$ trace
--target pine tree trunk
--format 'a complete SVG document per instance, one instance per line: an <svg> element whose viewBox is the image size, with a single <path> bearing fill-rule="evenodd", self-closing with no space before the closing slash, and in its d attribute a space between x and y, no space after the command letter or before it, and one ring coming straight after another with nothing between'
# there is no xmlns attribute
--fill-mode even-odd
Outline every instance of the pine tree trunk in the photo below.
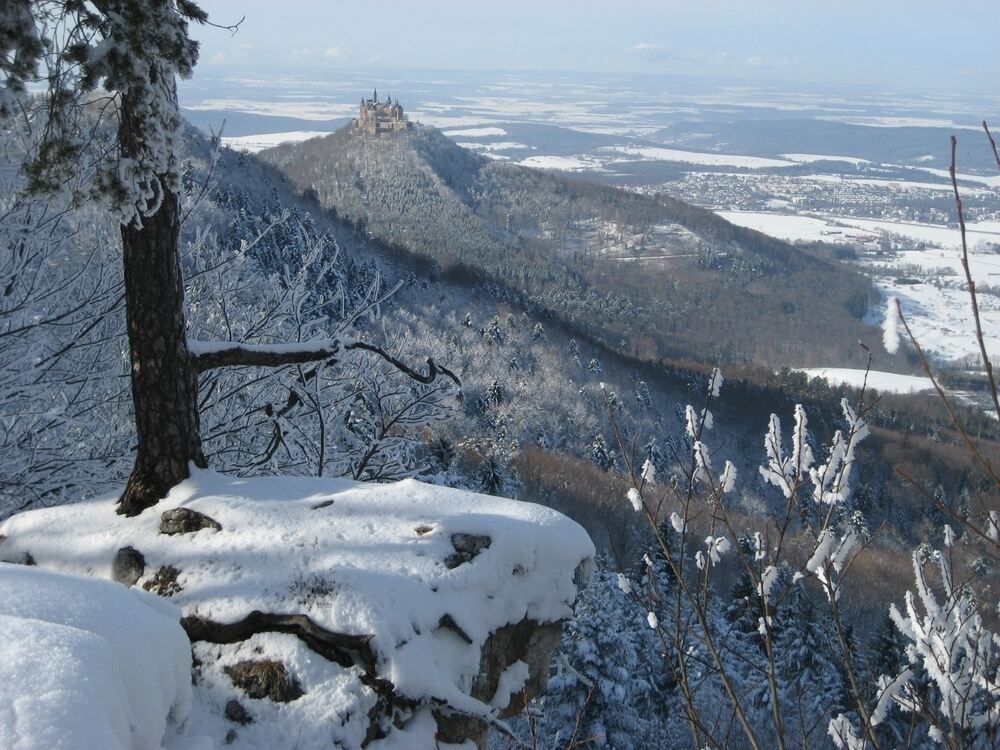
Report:
<svg viewBox="0 0 1000 750"><path fill-rule="evenodd" d="M120 501L119 512L132 517L155 504L176 484L189 476L189 462L204 468L206 464L200 441L197 396L197 373L186 343L182 279L179 256L179 215L178 196L167 189L157 213L143 218L141 226L131 223L122 227L127 326L131 361L131 382L138 442L136 461ZM121 98L119 141L123 158L132 158L139 153L142 134L127 94Z"/></svg>

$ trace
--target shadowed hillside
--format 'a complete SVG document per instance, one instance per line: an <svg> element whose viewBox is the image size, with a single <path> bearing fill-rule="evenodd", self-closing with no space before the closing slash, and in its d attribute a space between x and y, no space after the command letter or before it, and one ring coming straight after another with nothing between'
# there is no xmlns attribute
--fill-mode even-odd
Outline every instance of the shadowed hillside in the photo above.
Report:
<svg viewBox="0 0 1000 750"><path fill-rule="evenodd" d="M322 205L385 244L433 261L441 270L464 273L503 286L511 299L553 313L618 351L643 358L686 357L729 363L753 360L775 366L862 362L858 339L878 350L880 336L860 320L877 298L867 279L837 261L726 222L713 213L669 197L641 195L566 176L484 158L459 147L433 128L417 127L403 134L370 139L344 129L326 137L262 152L263 158L285 172L302 190L311 190ZM825 334L815 335L820 320Z"/></svg>

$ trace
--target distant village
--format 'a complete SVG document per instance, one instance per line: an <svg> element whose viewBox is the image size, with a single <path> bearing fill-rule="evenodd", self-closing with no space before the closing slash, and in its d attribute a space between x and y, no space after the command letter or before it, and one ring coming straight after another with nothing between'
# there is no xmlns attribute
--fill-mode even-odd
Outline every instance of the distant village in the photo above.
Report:
<svg viewBox="0 0 1000 750"><path fill-rule="evenodd" d="M409 129L411 125L398 101L393 101L390 96L384 101L379 101L378 93L376 88L371 99L361 99L358 117L352 119L352 131L372 135L378 135L382 133L403 131Z"/></svg>

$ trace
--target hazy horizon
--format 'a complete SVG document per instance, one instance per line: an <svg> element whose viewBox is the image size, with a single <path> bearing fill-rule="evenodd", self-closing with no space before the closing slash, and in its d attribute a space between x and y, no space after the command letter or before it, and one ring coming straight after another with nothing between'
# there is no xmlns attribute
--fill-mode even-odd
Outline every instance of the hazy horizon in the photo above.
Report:
<svg viewBox="0 0 1000 750"><path fill-rule="evenodd" d="M205 0L202 5L216 24L232 24L245 17L236 35L210 26L194 29L203 46L199 71L245 70L264 75L292 70L336 72L400 70L577 72L607 74L693 76L740 80L752 83L873 86L989 95L1000 72L1000 58L995 51L995 31L1000 25L1000 4L972 0L942 13L938 4L924 1L869 4L851 0L830 6L782 1L748 5L729 1L652 3L642 0L612 7L606 3L552 1L542 5L516 0L500 5L473 6L448 0L419 4L396 2L329 6L294 0L275 5L237 3L232 0Z"/></svg>

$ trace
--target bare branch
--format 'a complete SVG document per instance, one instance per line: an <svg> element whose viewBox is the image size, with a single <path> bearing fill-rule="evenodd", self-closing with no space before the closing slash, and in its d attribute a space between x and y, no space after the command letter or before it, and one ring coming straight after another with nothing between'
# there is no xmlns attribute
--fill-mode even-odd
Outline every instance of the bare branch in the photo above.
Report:
<svg viewBox="0 0 1000 750"><path fill-rule="evenodd" d="M426 360L428 369L426 374L422 374L414 370L379 347L363 342L358 341L345 345L345 350L353 350L357 349L367 351L375 354L412 379L425 384L430 384L440 375L446 376L461 388L461 381L451 370L435 363L431 357Z"/></svg>
<svg viewBox="0 0 1000 750"><path fill-rule="evenodd" d="M966 231L963 209L956 176L956 155L957 141L956 136L951 136L951 159L949 171L951 179L959 222L962 252L962 264L967 282L975 326L976 337L979 345L981 358L988 378L990 394L997 417L1000 420L1000 401L994 376L992 363L988 355L983 334L975 285L969 265ZM992 138L987 128L987 134L993 144Z"/></svg>

